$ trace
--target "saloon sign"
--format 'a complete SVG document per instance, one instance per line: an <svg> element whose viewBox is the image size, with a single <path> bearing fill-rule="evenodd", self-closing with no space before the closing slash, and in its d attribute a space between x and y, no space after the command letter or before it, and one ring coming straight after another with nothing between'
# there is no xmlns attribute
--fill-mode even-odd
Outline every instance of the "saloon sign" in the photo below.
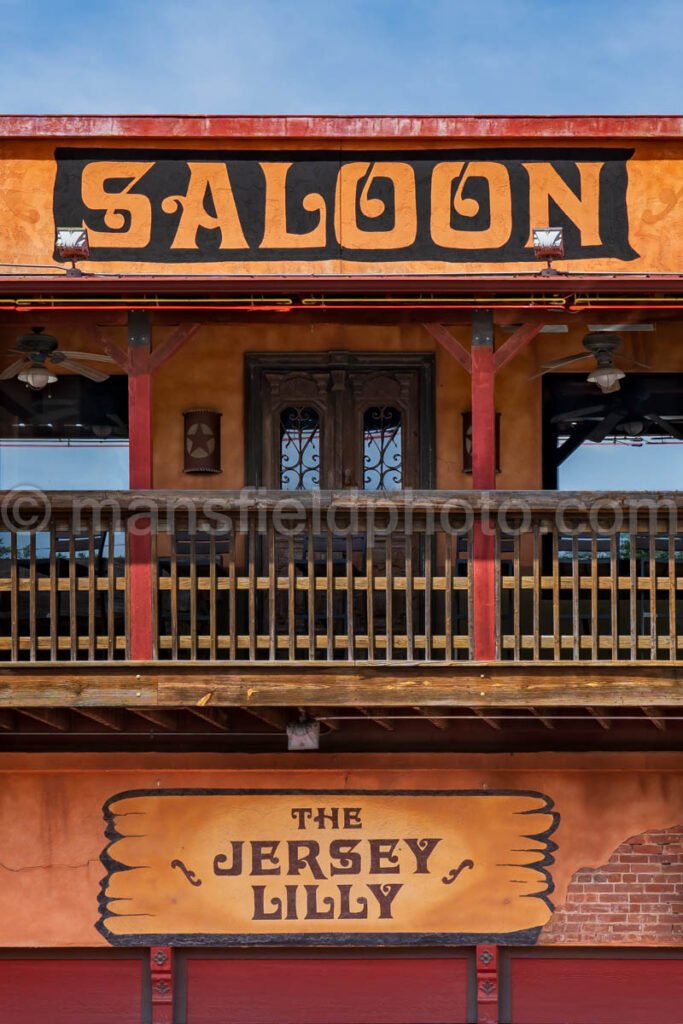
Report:
<svg viewBox="0 0 683 1024"><path fill-rule="evenodd" d="M295 150L57 149L53 205L54 223L87 226L93 261L147 264L284 264L304 269L338 260L354 265L403 264L406 269L475 264L512 265L533 260L532 228L551 225L564 226L566 259L633 261L639 254L630 242L627 203L628 166L634 150L609 148L543 149L529 147L500 149L376 150Z"/></svg>
<svg viewBox="0 0 683 1024"><path fill-rule="evenodd" d="M109 842L102 858L107 874L102 884L98 930L109 942L120 945L230 943L371 944L377 942L413 944L465 943L498 940L508 943L531 943L552 914L553 835L559 820L550 799L541 793L519 790L439 791L320 791L156 790L121 792L104 806Z"/></svg>

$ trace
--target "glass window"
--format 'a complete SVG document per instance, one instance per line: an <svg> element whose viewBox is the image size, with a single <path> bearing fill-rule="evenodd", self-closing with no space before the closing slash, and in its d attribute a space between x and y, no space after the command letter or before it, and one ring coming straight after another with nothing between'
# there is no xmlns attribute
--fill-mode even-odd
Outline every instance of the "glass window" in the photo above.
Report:
<svg viewBox="0 0 683 1024"><path fill-rule="evenodd" d="M306 406L291 406L282 410L280 417L280 485L283 490L315 489L320 487L320 444L321 434L319 413L313 408Z"/></svg>
<svg viewBox="0 0 683 1024"><path fill-rule="evenodd" d="M84 489L127 489L129 484L128 442L127 379L122 375L112 375L107 381L99 383L74 375L60 377L58 382L34 392L16 379L0 382L0 490L26 486L47 489L79 490Z"/></svg>
<svg viewBox="0 0 683 1024"><path fill-rule="evenodd" d="M370 490L386 490L401 489L403 485L402 418L400 410L392 406L371 406L364 412L363 427L363 488Z"/></svg>

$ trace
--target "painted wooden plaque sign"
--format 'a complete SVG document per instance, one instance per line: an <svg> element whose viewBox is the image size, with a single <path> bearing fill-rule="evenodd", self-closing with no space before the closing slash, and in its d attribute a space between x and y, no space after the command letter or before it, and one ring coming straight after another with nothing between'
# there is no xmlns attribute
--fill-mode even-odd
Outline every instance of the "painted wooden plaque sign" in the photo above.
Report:
<svg viewBox="0 0 683 1024"><path fill-rule="evenodd" d="M129 791L110 798L105 807L109 843L102 858L108 873L102 883L100 931L113 944L279 943L370 944L377 942L430 944L479 941L532 942L551 916L553 833L559 821L549 798L540 793L521 790L435 791L309 791L286 790L173 789Z"/></svg>

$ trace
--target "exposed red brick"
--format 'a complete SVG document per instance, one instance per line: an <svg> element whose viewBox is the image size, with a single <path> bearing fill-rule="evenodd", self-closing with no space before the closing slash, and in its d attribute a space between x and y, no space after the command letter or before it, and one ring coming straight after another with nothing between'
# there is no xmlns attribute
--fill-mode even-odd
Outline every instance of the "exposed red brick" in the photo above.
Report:
<svg viewBox="0 0 683 1024"><path fill-rule="evenodd" d="M679 946L683 944L683 824L667 830L650 831L630 838L616 849L606 864L592 868L584 867L577 871L569 886L565 905L558 909L538 940L543 944L599 944L610 943Z"/></svg>

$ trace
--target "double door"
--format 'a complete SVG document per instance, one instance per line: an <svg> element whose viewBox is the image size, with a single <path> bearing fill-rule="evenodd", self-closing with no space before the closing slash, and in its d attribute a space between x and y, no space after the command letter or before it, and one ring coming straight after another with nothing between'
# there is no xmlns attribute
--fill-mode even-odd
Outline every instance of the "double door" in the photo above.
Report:
<svg viewBox="0 0 683 1024"><path fill-rule="evenodd" d="M272 358L252 357L248 364L250 422L248 426L248 483L289 491L320 489L398 490L432 485L430 424L431 402L431 361L417 355L375 356L371 354L329 353L308 355L299 354Z"/></svg>

